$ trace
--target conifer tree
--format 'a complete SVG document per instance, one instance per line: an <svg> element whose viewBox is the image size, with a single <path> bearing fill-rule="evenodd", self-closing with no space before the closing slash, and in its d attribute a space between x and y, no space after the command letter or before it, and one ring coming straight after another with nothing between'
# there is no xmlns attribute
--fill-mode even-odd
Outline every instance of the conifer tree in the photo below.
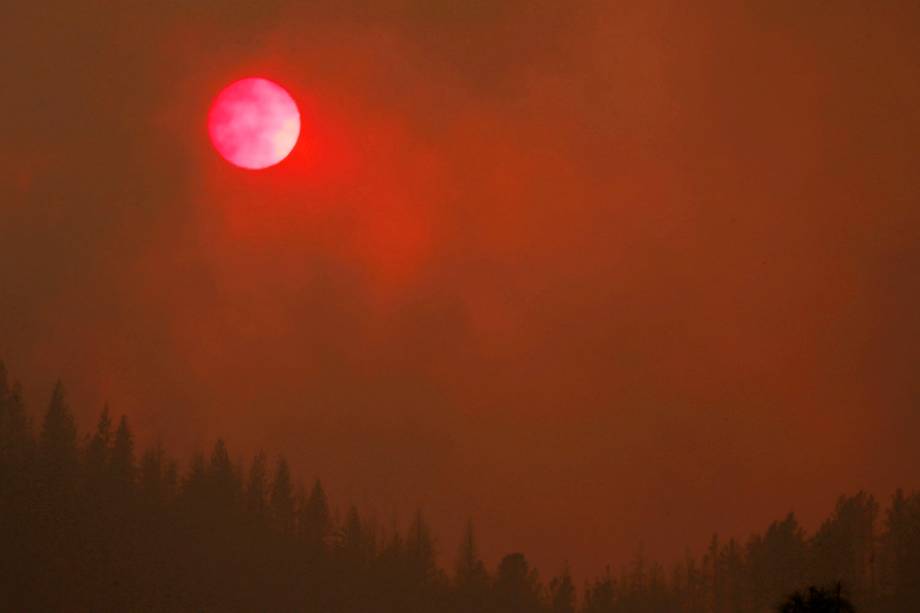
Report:
<svg viewBox="0 0 920 613"><path fill-rule="evenodd" d="M410 570L421 584L431 583L436 580L438 571L435 556L435 544L429 528L421 510L417 510L410 525L406 538L406 552Z"/></svg>
<svg viewBox="0 0 920 613"><path fill-rule="evenodd" d="M136 471L133 437L128 426L126 417L122 416L112 444L110 460L110 470L113 486L119 495L130 495L135 483Z"/></svg>
<svg viewBox="0 0 920 613"><path fill-rule="evenodd" d="M337 544L337 551L347 564L352 564L356 568L360 568L370 561L373 547L370 543L370 535L366 534L364 526L357 508L352 504L347 512L345 520L338 533Z"/></svg>
<svg viewBox="0 0 920 613"><path fill-rule="evenodd" d="M270 496L269 505L272 519L275 526L282 534L293 534L294 506L293 487L288 463L284 457L280 457L278 461L272 482Z"/></svg>
<svg viewBox="0 0 920 613"><path fill-rule="evenodd" d="M863 606L873 598L873 572L872 563L875 556L875 522L878 512L878 506L873 497L865 492L859 492L853 496L840 496L830 518L823 522L812 540L812 578L816 585L827 585L839 581L845 585L857 606Z"/></svg>
<svg viewBox="0 0 920 613"><path fill-rule="evenodd" d="M908 610L911 604L920 602L920 492L915 492L908 496L899 488L892 497L891 503L885 515L884 530L880 539L880 581L881 595L880 604L884 611L899 611Z"/></svg>
<svg viewBox="0 0 920 613"><path fill-rule="evenodd" d="M513 553L505 556L499 564L494 587L496 603L499 611L511 613L538 611L541 605L541 594L542 590L537 571L531 568L525 557L522 553Z"/></svg>
<svg viewBox="0 0 920 613"><path fill-rule="evenodd" d="M318 478L314 483L309 496L301 507L298 525L302 537L306 545L311 552L322 552L326 548L331 528L331 518L327 498L323 486Z"/></svg>
<svg viewBox="0 0 920 613"><path fill-rule="evenodd" d="M259 520L264 519L266 510L267 484L267 476L266 457L264 453L260 451L255 456L250 467L245 496L246 496L246 511L251 517Z"/></svg>
<svg viewBox="0 0 920 613"><path fill-rule="evenodd" d="M165 478L165 455L162 445L158 443L153 447L144 451L139 464L139 489L142 500L151 507L159 509L166 503L168 496L168 488Z"/></svg>
<svg viewBox="0 0 920 613"><path fill-rule="evenodd" d="M549 593L550 609L551 613L575 613L576 599L576 592L569 568L566 566L560 575L552 579L549 586Z"/></svg>
<svg viewBox="0 0 920 613"><path fill-rule="evenodd" d="M473 522L470 518L466 523L458 552L455 568L455 582L458 587L462 587L474 585L486 585L488 581L488 575L483 562L480 558Z"/></svg>
<svg viewBox="0 0 920 613"><path fill-rule="evenodd" d="M459 547L454 570L454 588L459 609L464 613L483 611L487 604L489 585L489 576L484 564L480 557L473 523L470 518L466 523Z"/></svg>
<svg viewBox="0 0 920 613"><path fill-rule="evenodd" d="M610 613L614 612L615 600L614 583L609 567L605 575L597 578L590 584L585 587L584 598L583 613Z"/></svg>
<svg viewBox="0 0 920 613"><path fill-rule="evenodd" d="M207 491L210 506L214 514L224 516L233 511L237 499L238 487L236 474L225 443L222 439L218 439L214 445L206 471Z"/></svg>
<svg viewBox="0 0 920 613"><path fill-rule="evenodd" d="M43 420L39 442L39 454L42 485L47 495L62 496L72 494L77 464L76 428L74 418L66 401L63 385L59 382L55 386L50 404Z"/></svg>
<svg viewBox="0 0 920 613"><path fill-rule="evenodd" d="M84 465L89 487L98 495L102 495L106 474L108 470L112 442L111 421L108 404L105 404L97 424L96 430L86 446Z"/></svg>
<svg viewBox="0 0 920 613"><path fill-rule="evenodd" d="M17 382L9 385L5 368L0 361L0 506L6 497L24 495L31 475L31 464L34 453L34 444L31 421L26 411L22 396L21 385Z"/></svg>

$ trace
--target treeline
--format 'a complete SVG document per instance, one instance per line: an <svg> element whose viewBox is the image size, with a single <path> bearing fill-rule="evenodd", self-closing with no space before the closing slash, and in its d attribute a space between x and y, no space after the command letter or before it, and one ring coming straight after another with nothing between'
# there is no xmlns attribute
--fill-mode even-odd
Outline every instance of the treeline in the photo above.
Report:
<svg viewBox="0 0 920 613"><path fill-rule="evenodd" d="M0 362L0 611L315 611L319 613L630 613L733 613L777 610L784 597L806 586L841 583L858 611L914 611L920 602L920 495L897 492L881 518L876 500L864 493L840 498L832 514L813 535L806 535L792 513L743 543L714 537L707 551L668 568L639 556L623 569L592 579L578 589L566 569L544 580L520 552L507 555L491 570L480 559L471 523L447 572L438 565L435 539L420 512L404 527L382 526L351 508L340 517L332 511L319 480L309 488L299 487L284 459L271 460L259 453L246 467L234 463L223 441L218 441L208 456L198 455L182 468L158 446L138 452L125 417L115 422L105 408L93 433L80 437L60 383L36 425L26 409L19 384L11 384Z"/></svg>

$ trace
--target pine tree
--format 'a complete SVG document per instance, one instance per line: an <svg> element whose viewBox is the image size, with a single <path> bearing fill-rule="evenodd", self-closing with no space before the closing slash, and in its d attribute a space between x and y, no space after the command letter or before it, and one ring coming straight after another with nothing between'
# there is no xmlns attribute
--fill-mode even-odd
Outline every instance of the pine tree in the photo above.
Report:
<svg viewBox="0 0 920 613"><path fill-rule="evenodd" d="M246 496L246 512L253 518L259 520L264 519L266 510L267 484L267 476L266 457L264 453L260 451L256 454L250 467L245 496Z"/></svg>
<svg viewBox="0 0 920 613"><path fill-rule="evenodd" d="M229 453L223 439L218 439L214 445L206 471L208 503L211 508L212 513L216 515L225 516L234 510L237 500L239 487L236 472L230 459Z"/></svg>
<svg viewBox="0 0 920 613"><path fill-rule="evenodd" d="M375 547L370 530L366 528L356 507L352 504L347 512L345 520L338 531L336 542L336 550L340 558L348 565L357 570L365 566L371 561Z"/></svg>
<svg viewBox="0 0 920 613"><path fill-rule="evenodd" d="M309 496L300 509L298 524L299 531L309 551L315 554L325 550L331 529L331 518L327 498L321 482L318 478L314 483Z"/></svg>
<svg viewBox="0 0 920 613"><path fill-rule="evenodd" d="M709 593L710 609L713 613L724 613L726 605L726 601L724 580L724 574L722 566L721 548L718 535L713 533L708 550L704 557L704 562L705 584Z"/></svg>
<svg viewBox="0 0 920 613"><path fill-rule="evenodd" d="M42 527L36 524L38 509L36 503L34 462L35 442L33 438L32 426L22 398L21 386L17 383L9 384L4 364L0 361L0 600L9 610L24 611L36 606L31 596L37 588L33 581L34 569L40 565L34 556L36 545L44 533Z"/></svg>
<svg viewBox="0 0 920 613"><path fill-rule="evenodd" d="M875 554L875 522L878 512L878 505L872 496L862 491L853 496L841 496L830 518L824 522L814 536L812 543L813 558L812 562L813 580L815 584L826 585L841 581L848 590L857 606L861 607L871 601L874 595L873 561Z"/></svg>
<svg viewBox="0 0 920 613"><path fill-rule="evenodd" d="M468 520L465 526L458 553L455 569L455 582L459 589L466 589L473 586L484 586L488 584L488 575L484 565L480 558L472 520Z"/></svg>
<svg viewBox="0 0 920 613"><path fill-rule="evenodd" d="M615 604L615 597L614 582L608 569L605 575L594 580L593 583L585 587L584 598L583 613L613 613Z"/></svg>
<svg viewBox="0 0 920 613"><path fill-rule="evenodd" d="M410 572L414 574L418 582L423 584L434 582L438 571L435 558L435 544L421 510L417 510L410 525L406 538L406 552Z"/></svg>
<svg viewBox="0 0 920 613"><path fill-rule="evenodd" d="M751 538L747 546L747 555L751 596L755 608L770 608L781 598L801 586L805 575L807 546L804 532L793 513L789 513L784 520L772 522L763 536L756 535Z"/></svg>
<svg viewBox="0 0 920 613"><path fill-rule="evenodd" d="M103 408L96 430L86 447L84 464L86 477L91 496L105 496L104 490L108 471L111 451L112 438L110 413L107 403Z"/></svg>
<svg viewBox="0 0 920 613"><path fill-rule="evenodd" d="M5 368L0 361L0 505L6 500L23 497L30 483L32 464L35 449L32 430L32 424L23 402L21 387L18 382L9 385Z"/></svg>
<svg viewBox="0 0 920 613"><path fill-rule="evenodd" d="M126 417L122 415L112 446L109 466L113 486L118 496L130 496L135 483L136 471L133 437L128 426Z"/></svg>
<svg viewBox="0 0 920 613"><path fill-rule="evenodd" d="M196 453L192 458L187 472L182 480L180 491L180 501L187 516L195 521L206 521L204 516L209 500L208 491L208 477L206 464L202 453Z"/></svg>
<svg viewBox="0 0 920 613"><path fill-rule="evenodd" d="M920 601L920 491L907 496L899 488L892 497L892 501L885 515L884 530L880 539L880 560L881 606L884 611L904 611Z"/></svg>
<svg viewBox="0 0 920 613"><path fill-rule="evenodd" d="M560 575L554 578L550 582L549 589L550 609L551 613L575 613L576 599L576 592L569 568L566 566Z"/></svg>
<svg viewBox="0 0 920 613"><path fill-rule="evenodd" d="M75 476L78 464L76 440L77 436L74 418L66 402L63 385L59 382L55 386L50 404L43 421L39 442L39 456L42 485L47 495L60 499L72 496L75 484Z"/></svg>
<svg viewBox="0 0 920 613"><path fill-rule="evenodd" d="M143 452L139 466L139 484L140 496L144 503L154 509L160 509L168 500L170 487L166 484L165 465L165 455L161 443Z"/></svg>
<svg viewBox="0 0 920 613"><path fill-rule="evenodd" d="M743 608L744 574L744 563L742 551L736 540L732 538L722 549L720 555L723 572L723 579L726 611L730 613L739 613Z"/></svg>
<svg viewBox="0 0 920 613"><path fill-rule="evenodd" d="M293 489L289 467L285 458L281 457L278 461L272 482L269 503L272 520L277 530L284 534L292 534L294 525L294 506Z"/></svg>
<svg viewBox="0 0 920 613"><path fill-rule="evenodd" d="M520 553L513 553L505 556L499 563L494 587L496 603L500 611L510 613L539 611L542 603L541 595L542 589L537 572L531 568L524 555Z"/></svg>
<svg viewBox="0 0 920 613"><path fill-rule="evenodd" d="M77 493L78 457L74 418L66 402L63 384L57 382L42 424L38 453L36 505L34 509L36 535L40 539L38 548L39 565L46 567L44 573L36 576L35 600L31 605L37 610L62 610L68 593L73 590L77 579L79 552L77 547L79 526Z"/></svg>

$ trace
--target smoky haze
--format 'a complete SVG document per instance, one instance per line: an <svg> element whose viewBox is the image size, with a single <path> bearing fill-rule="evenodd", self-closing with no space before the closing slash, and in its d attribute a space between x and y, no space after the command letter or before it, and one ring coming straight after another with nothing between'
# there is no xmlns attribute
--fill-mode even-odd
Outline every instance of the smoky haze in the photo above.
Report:
<svg viewBox="0 0 920 613"><path fill-rule="evenodd" d="M85 427L106 401L129 416L142 441L165 440L182 457L222 436L241 460L259 449L287 455L298 474L322 476L335 503L359 503L387 522L424 508L449 555L468 515L476 522L487 559L521 548L548 572L569 560L577 572L594 572L643 550L665 560L706 542L713 531L742 536L795 508L807 527L826 515L838 493L863 488L885 497L896 487L918 488L920 321L920 173L920 8L914 3L709 2L697 7L681 3L445 2L317 3L219 1L188 3L16 3L3 25L0 166L0 357L22 378L35 412L59 374ZM213 96L234 78L269 77L288 87L303 108L303 138L288 161L263 173L242 172L221 161L209 144L204 119Z"/></svg>

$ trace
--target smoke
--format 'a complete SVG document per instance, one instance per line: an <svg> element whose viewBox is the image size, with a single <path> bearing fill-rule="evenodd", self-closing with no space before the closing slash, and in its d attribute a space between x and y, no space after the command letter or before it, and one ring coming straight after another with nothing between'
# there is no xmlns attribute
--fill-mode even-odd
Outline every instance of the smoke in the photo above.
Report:
<svg viewBox="0 0 920 613"><path fill-rule="evenodd" d="M341 505L353 501L405 519L417 505L428 510L448 556L467 514L477 520L488 556L523 548L549 573L567 559L587 573L629 558L642 540L649 555L674 556L721 528L740 535L786 512L786 500L799 500L806 523L823 516L840 490L910 487L918 389L910 365L918 362L916 193L917 133L916 8L905 4L874 8L714 3L705 8L643 3L608 4L403 2L350 7L277 1L93 9L16 7L5 60L13 94L0 103L11 134L2 147L0 350L39 411L55 376L63 377L86 427L105 400L128 415L144 441L162 439L182 456L222 435L242 458L260 448L286 454L305 477L322 476ZM284 164L255 175L230 167L211 150L204 121L211 99L226 83L250 74L275 79L295 94L303 115L303 140Z"/></svg>

